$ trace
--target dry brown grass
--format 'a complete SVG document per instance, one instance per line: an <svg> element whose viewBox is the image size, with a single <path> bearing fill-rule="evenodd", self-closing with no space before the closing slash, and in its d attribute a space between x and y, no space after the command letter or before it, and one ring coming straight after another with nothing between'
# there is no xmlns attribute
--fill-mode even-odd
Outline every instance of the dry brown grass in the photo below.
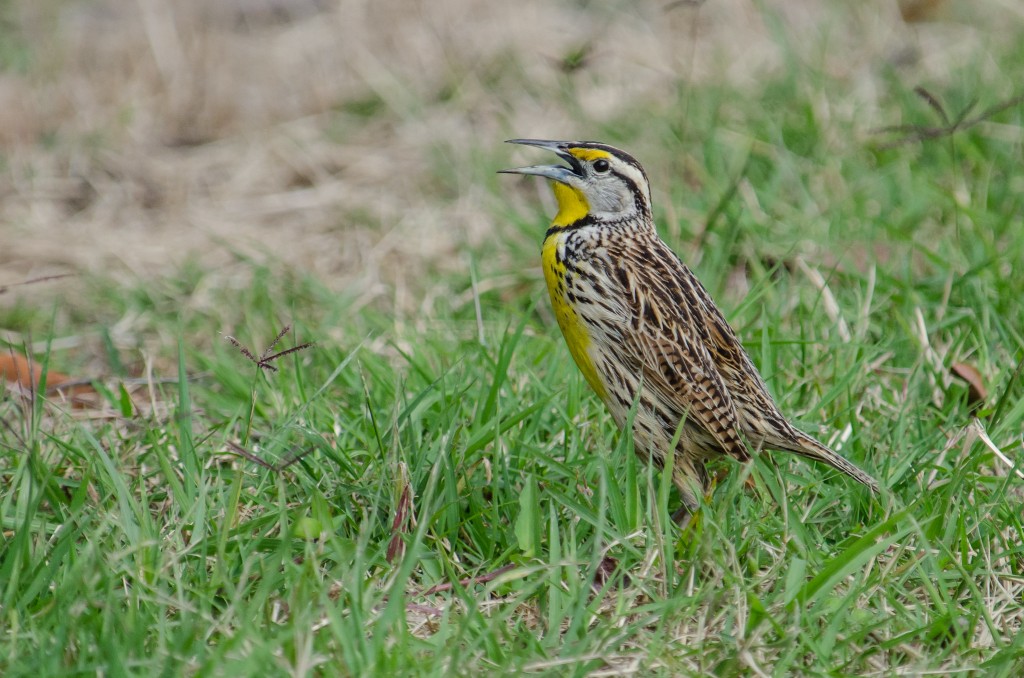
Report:
<svg viewBox="0 0 1024 678"><path fill-rule="evenodd" d="M311 0L79 2L18 2L10 13L31 53L28 71L0 73L0 219L2 283L57 271L110 271L150 276L166 273L192 257L209 266L224 266L237 250L259 259L275 256L367 298L406 298L400 290L435 267L464 266L457 253L464 244L480 244L501 227L489 217L477 156L502 153L495 147L507 136L591 137L557 93L568 77L576 78L581 106L593 120L605 120L639 101L660 101L680 73L694 81L726 80L756 95L759 81L784 66L786 54L819 54L823 39L830 43L825 71L850 83L851 101L828 103L870 111L876 68L915 50L917 67L939 73L966 51L984 49L976 26L965 22L906 26L892 2L874 2L855 10L824 9L815 1L753 3L736 0L667 6L658 4L484 3L462 0L427 3ZM568 76L565 60L580 53L578 68Z"/></svg>

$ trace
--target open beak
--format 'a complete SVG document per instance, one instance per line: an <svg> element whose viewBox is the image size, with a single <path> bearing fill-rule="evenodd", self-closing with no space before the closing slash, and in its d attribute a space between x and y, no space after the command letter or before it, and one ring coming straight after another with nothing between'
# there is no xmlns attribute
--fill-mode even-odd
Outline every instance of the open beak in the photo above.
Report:
<svg viewBox="0 0 1024 678"><path fill-rule="evenodd" d="M551 151L567 162L569 166L557 165L539 165L517 168L500 170L499 173L519 174L540 176L562 183L568 184L572 178L578 179L583 176L582 166L576 158L566 150L572 142L526 139L512 139L505 143L509 143L533 146Z"/></svg>

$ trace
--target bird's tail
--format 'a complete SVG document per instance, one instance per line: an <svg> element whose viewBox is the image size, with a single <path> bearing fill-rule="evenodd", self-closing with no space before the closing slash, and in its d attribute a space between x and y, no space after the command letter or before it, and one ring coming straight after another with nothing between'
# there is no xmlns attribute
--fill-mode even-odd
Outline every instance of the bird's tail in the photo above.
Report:
<svg viewBox="0 0 1024 678"><path fill-rule="evenodd" d="M876 495L879 491L879 484L873 477L850 462L828 447L806 434L797 431L797 444L784 448L788 451L813 460L822 462L834 468L851 477L872 490Z"/></svg>

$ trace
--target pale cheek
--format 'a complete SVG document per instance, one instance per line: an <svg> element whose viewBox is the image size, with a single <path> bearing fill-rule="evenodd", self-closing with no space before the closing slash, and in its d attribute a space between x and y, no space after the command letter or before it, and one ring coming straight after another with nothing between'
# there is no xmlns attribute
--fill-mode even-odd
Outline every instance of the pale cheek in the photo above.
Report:
<svg viewBox="0 0 1024 678"><path fill-rule="evenodd" d="M624 196L621 191L611 190L602 190L597 193L592 207L597 211L609 212L613 213L625 211L629 206L628 196Z"/></svg>

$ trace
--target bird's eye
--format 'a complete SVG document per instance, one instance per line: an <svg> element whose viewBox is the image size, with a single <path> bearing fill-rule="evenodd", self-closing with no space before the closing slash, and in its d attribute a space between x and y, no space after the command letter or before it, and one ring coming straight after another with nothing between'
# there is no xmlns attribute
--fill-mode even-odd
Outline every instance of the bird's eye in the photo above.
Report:
<svg viewBox="0 0 1024 678"><path fill-rule="evenodd" d="M593 164L593 168L596 172L600 173L604 173L610 170L610 165L608 161L604 159L597 159Z"/></svg>

